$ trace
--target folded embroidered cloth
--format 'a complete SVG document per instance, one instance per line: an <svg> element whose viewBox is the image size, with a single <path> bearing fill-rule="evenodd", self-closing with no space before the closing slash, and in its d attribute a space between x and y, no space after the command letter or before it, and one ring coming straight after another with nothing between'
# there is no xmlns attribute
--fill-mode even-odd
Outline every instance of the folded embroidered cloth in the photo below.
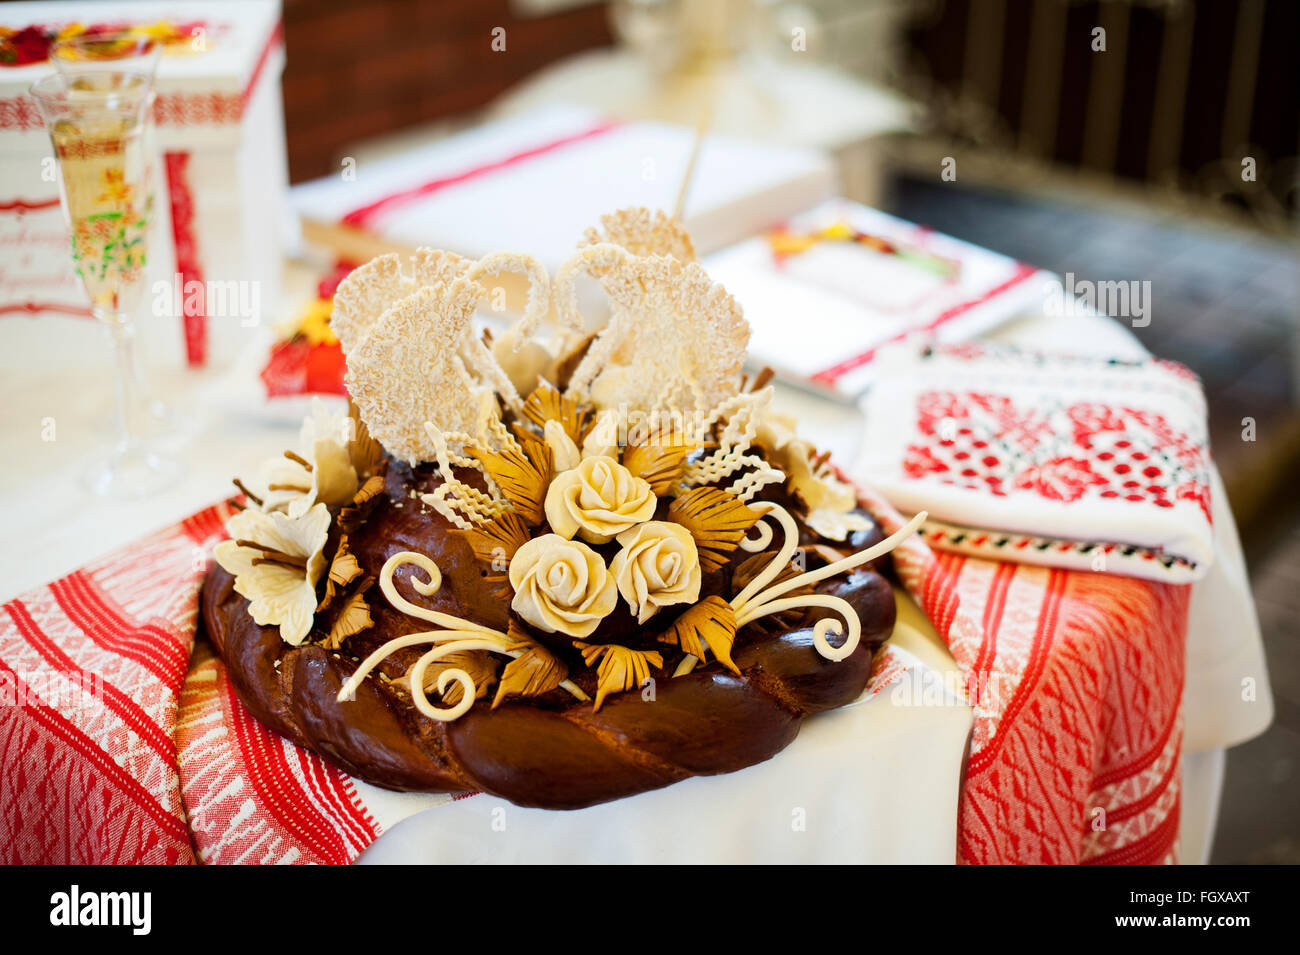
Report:
<svg viewBox="0 0 1300 955"><path fill-rule="evenodd" d="M863 404L867 428L854 476L878 489L895 506L906 513L928 510L925 540L936 548L990 558L1183 582L1202 578L1213 560L1206 405L1197 378L1182 366L1159 359L1127 361L1043 354L981 343L900 348L880 357L877 383Z"/></svg>
<svg viewBox="0 0 1300 955"><path fill-rule="evenodd" d="M3 863L349 862L401 816L449 798L379 793L263 728L245 711L205 641L195 649L197 594L212 546L223 537L228 508L220 504L0 607L0 843ZM894 552L900 576L953 651L976 712L970 756L959 809L959 858L972 862L1153 862L1173 860L1177 836L1183 670L1188 588L1102 574L1065 572L935 553L915 538ZM873 693L906 688L896 661L886 651L873 674ZM885 501L871 494L864 501L891 532L902 522Z"/></svg>

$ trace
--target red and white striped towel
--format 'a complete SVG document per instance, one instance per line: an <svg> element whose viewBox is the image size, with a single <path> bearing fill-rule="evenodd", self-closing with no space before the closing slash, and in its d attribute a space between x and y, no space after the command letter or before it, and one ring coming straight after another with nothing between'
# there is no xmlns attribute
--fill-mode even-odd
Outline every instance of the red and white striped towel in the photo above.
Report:
<svg viewBox="0 0 1300 955"><path fill-rule="evenodd" d="M0 614L0 861L7 863L349 862L378 836L383 826L363 787L321 759L266 731L240 704L211 649L194 641L198 589L211 547L222 535L228 508L218 505L4 605ZM960 858L972 862L1159 862L1174 858L1178 820L1180 711L1188 588L1140 580L1005 564L934 552L915 539L896 552L903 579L947 641L971 686L977 721L960 810ZM884 687L899 674L886 653L879 662L874 687ZM870 496L868 503L891 528L900 520L884 501Z"/></svg>
<svg viewBox="0 0 1300 955"><path fill-rule="evenodd" d="M0 855L5 863L180 863L196 861L177 771L177 700L189 666L195 626L198 585L211 545L224 536L225 509L212 508L5 604L0 615Z"/></svg>
<svg viewBox="0 0 1300 955"><path fill-rule="evenodd" d="M946 642L959 667L975 717L959 812L958 860L971 863L1083 863L1148 864L1176 862L1181 771L1182 699L1190 586L1113 575L988 560L961 554L934 552L921 538L912 538L892 554L903 581ZM863 500L891 533L902 520L883 498L866 492Z"/></svg>

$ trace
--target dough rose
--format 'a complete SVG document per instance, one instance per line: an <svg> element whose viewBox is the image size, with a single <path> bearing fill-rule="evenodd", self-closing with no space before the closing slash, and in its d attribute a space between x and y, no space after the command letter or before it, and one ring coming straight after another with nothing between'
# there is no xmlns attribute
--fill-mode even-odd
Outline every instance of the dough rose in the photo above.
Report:
<svg viewBox="0 0 1300 955"><path fill-rule="evenodd" d="M682 603L694 603L699 597L701 573L696 545L689 531L681 525L669 522L650 521L622 533L617 538L623 549L614 557L610 568L620 593L637 614L638 623L643 623L665 606Z"/></svg>
<svg viewBox="0 0 1300 955"><path fill-rule="evenodd" d="M573 469L559 473L552 480L545 499L545 513L552 530L564 538L572 539L576 535L593 544L606 543L622 532L652 517L658 501L647 481L635 476L622 465L611 458L601 456L586 459Z"/></svg>
<svg viewBox="0 0 1300 955"><path fill-rule="evenodd" d="M508 573L515 595L510 606L527 622L546 632L559 632L577 638L589 636L617 604L617 588L601 557L582 543L568 540L556 534L547 534L529 541L521 546L511 559Z"/></svg>

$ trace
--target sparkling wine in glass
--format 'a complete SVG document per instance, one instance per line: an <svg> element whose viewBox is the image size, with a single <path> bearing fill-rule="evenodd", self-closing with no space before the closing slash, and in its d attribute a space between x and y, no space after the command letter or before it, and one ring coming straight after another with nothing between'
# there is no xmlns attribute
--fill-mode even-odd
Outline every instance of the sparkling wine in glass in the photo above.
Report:
<svg viewBox="0 0 1300 955"><path fill-rule="evenodd" d="M116 387L117 437L111 453L93 468L87 479L94 492L116 498L138 498L158 491L180 476L179 466L150 447L139 435L139 410L133 394L136 377L134 346L136 331L131 316L141 297L153 200L145 132L153 97L151 75L99 69L82 72L63 71L39 80L31 89L49 131L59 172L62 207L70 230L73 267L84 285L94 316L111 330L117 361Z"/></svg>
<svg viewBox="0 0 1300 955"><path fill-rule="evenodd" d="M163 46L155 37L139 30L128 28L101 27L62 36L53 45L50 51L50 61L60 72L68 75L101 71L125 73L138 73L153 79L163 52ZM176 423L169 407L163 402L150 396L138 349L135 353L131 393L134 402L135 426L138 436L147 439L171 435L176 431ZM144 156L147 162L157 155L152 141L153 125L147 121L143 125ZM156 170L151 168L143 172L146 182L155 182Z"/></svg>

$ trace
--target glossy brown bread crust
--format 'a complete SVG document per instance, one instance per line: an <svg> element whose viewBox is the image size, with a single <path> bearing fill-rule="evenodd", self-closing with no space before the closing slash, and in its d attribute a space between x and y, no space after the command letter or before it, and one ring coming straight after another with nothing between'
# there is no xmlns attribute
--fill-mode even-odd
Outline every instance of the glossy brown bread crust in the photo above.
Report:
<svg viewBox="0 0 1300 955"><path fill-rule="evenodd" d="M428 626L390 609L375 589L371 604L375 627L352 638L344 651L284 644L277 628L255 625L229 574L214 564L208 574L200 601L204 628L222 656L237 694L258 720L289 739L319 753L354 776L388 789L425 791L486 791L521 805L560 809L577 808L661 787L691 776L730 772L766 760L792 742L804 717L854 701L867 685L873 651L892 633L895 611L890 584L872 568L823 582L817 590L845 597L863 621L858 650L841 662L826 661L814 648L812 626L820 610L764 631L753 625L740 631L733 654L740 677L714 663L682 677L657 680L651 701L635 690L607 697L599 711L559 690L538 698L506 700L492 710L490 695L455 722L443 723L419 715L401 686L372 676L363 681L353 702L339 703L335 698L361 658L389 639ZM416 568L399 568L395 582L407 599L504 629L509 611L463 541L409 494L436 486L436 478L398 468L390 473L384 499L350 542L364 571L375 576L389 555L408 550L427 554L442 570L443 586L433 597L419 597L406 581ZM392 679L401 675L421 651L396 654L378 669ZM701 596L727 589L734 567L730 565L706 581ZM626 644L638 629L630 617L609 622L618 639Z"/></svg>

